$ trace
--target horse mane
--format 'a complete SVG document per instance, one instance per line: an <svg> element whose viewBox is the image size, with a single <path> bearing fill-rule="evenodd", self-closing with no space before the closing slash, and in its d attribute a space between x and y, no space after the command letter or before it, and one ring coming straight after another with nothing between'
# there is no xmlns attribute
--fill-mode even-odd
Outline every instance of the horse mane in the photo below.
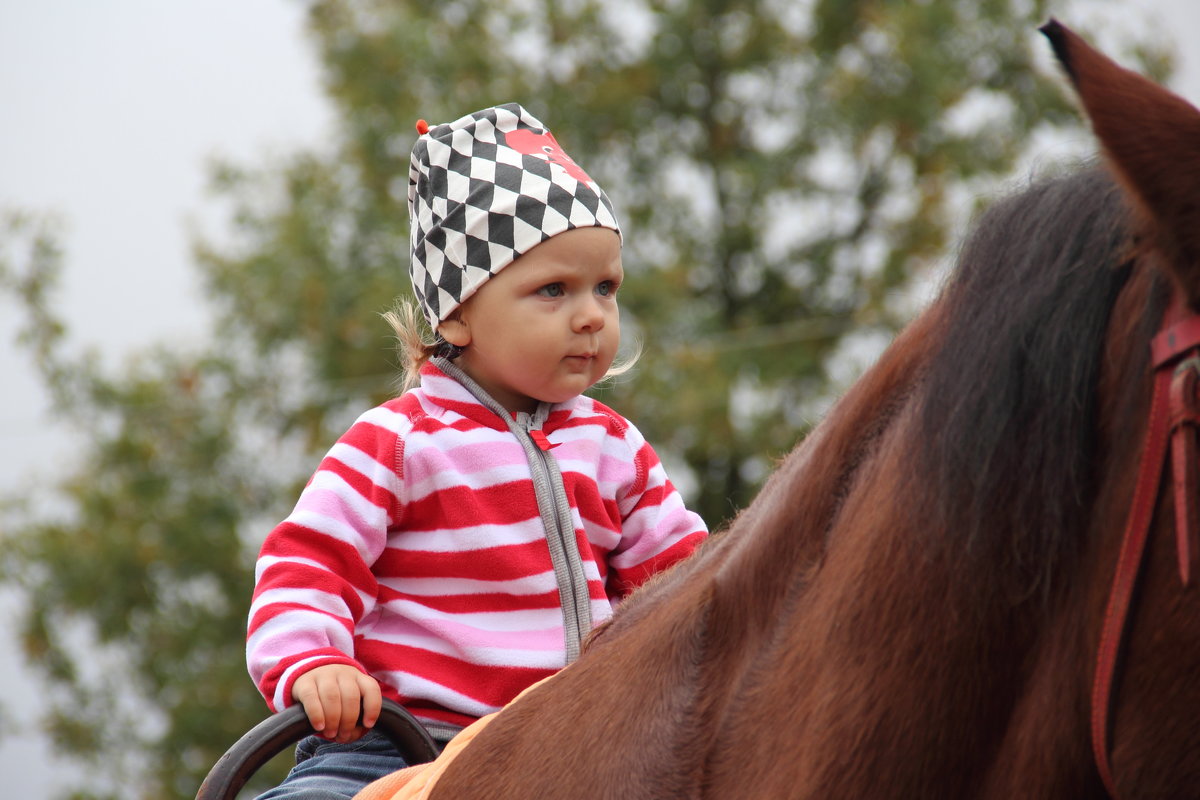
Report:
<svg viewBox="0 0 1200 800"><path fill-rule="evenodd" d="M985 571L1008 566L1019 578L1018 594L1047 588L1055 568L1076 551L1089 517L1096 440L1097 389L1105 350L1103 343L1116 297L1131 275L1135 247L1130 209L1120 188L1106 168L1092 166L1072 174L1044 179L990 207L978 220L941 299L947 312L943 336L931 356L920 394L909 494L911 513L923 515L923 528Z"/></svg>
<svg viewBox="0 0 1200 800"><path fill-rule="evenodd" d="M1123 188L1104 165L1038 179L990 205L976 221L941 296L840 401L819 428L781 464L757 500L689 561L638 593L621 613L621 627L658 611L679 585L719 570L726 597L757 596L768 608L805 587L796 580L797 565L813 565L838 524L841 508L902 408L915 410L906 437L909 452L907 475L896 489L914 530L926 531L929 556L944 555L1020 599L1051 588L1051 577L1077 552L1089 521L1095 484L1099 384L1114 305L1145 246ZM1131 324L1139 341L1148 340L1166 302L1167 282L1151 272L1151 300ZM778 536L746 541L746 534L758 529L787 532ZM1145 370L1145 354L1135 364ZM768 566L759 560L769 550Z"/></svg>

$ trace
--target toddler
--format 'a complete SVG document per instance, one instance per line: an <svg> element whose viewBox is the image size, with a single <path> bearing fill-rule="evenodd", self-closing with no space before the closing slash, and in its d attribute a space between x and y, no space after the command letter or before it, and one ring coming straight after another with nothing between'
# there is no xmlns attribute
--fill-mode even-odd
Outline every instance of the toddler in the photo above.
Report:
<svg viewBox="0 0 1200 800"><path fill-rule="evenodd" d="M612 614L612 605L655 574L689 555L707 534L703 521L685 507L651 447L628 420L582 393L612 371L620 339L617 293L623 277L620 231L608 197L528 111L511 103L432 127L420 122L410 166L411 276L415 296L435 337L421 337L411 306L388 315L407 352L409 387L401 396L363 414L327 453L290 514L265 540L258 562L246 647L250 673L273 710L301 702L317 734L299 743L293 772L261 798L349 798L370 782L406 765L384 736L371 731L384 695L400 702L441 742L577 657L583 637Z"/></svg>

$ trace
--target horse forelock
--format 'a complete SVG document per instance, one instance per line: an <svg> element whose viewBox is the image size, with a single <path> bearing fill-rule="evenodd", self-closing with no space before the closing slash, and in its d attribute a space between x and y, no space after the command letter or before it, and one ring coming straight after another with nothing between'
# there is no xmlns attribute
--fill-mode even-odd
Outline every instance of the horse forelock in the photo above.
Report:
<svg viewBox="0 0 1200 800"><path fill-rule="evenodd" d="M920 404L909 490L911 513L923 516L934 543L962 556L965 570L975 564L981 574L993 574L1007 566L1017 592L1046 588L1056 568L1076 551L1088 519L1096 475L1094 467L1099 383L1114 302L1131 274L1134 251L1128 204L1110 174L1097 166L1072 175L1044 180L992 206L978 221L942 298L947 310L945 328L915 401Z"/></svg>

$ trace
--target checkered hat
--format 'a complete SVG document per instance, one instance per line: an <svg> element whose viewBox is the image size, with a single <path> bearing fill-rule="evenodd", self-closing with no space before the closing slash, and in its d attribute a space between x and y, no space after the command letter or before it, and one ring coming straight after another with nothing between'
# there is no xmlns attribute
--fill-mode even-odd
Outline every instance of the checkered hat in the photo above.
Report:
<svg viewBox="0 0 1200 800"><path fill-rule="evenodd" d="M434 329L493 275L541 242L564 231L585 227L603 227L621 233L607 194L564 152L543 124L518 104L512 103L479 111L449 123L431 126L418 122L419 137L411 154L408 197L411 228L410 279L428 321Z"/></svg>

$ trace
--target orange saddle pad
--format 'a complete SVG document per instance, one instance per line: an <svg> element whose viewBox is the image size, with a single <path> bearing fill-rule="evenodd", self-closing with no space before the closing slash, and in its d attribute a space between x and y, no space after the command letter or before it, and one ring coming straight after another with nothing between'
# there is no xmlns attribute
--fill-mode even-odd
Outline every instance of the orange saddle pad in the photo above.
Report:
<svg viewBox="0 0 1200 800"><path fill-rule="evenodd" d="M353 800L427 800L438 779L459 754L492 720L500 711L481 718L454 737L435 761L406 768L390 774L371 783L358 793ZM524 690L513 702L549 679L545 678Z"/></svg>

